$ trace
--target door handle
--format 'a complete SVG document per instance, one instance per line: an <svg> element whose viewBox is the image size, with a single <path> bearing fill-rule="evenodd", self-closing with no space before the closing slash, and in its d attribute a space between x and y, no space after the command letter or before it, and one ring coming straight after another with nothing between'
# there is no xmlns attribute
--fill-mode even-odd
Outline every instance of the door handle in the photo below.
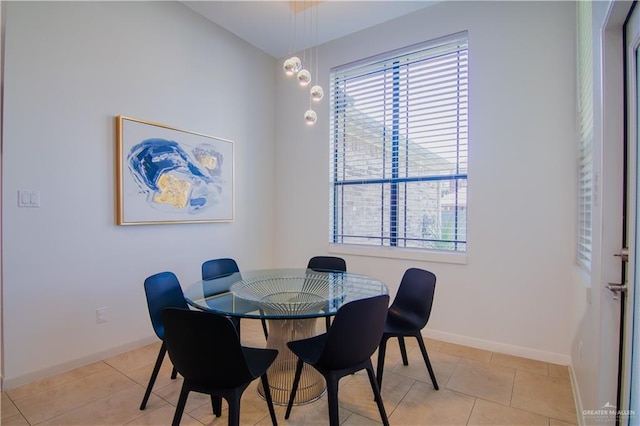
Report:
<svg viewBox="0 0 640 426"><path fill-rule="evenodd" d="M613 293L613 300L618 300L619 298L619 294L621 293L625 293L627 289L627 284L609 283L606 287L607 289Z"/></svg>
<svg viewBox="0 0 640 426"><path fill-rule="evenodd" d="M622 248L619 253L614 254L614 256L619 257L620 257L623 262L628 262L628 258L629 250L628 248Z"/></svg>

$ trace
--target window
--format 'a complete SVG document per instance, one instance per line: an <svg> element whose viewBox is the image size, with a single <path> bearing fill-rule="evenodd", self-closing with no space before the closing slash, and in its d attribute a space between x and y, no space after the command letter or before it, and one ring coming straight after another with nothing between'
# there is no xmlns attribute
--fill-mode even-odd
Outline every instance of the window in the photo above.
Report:
<svg viewBox="0 0 640 426"><path fill-rule="evenodd" d="M577 1L576 5L577 9L577 48L578 111L579 133L578 166L578 197L577 202L578 220L576 256L578 264L587 271L591 271L592 237L592 224L591 217L593 185L593 160L592 156L593 148L593 61L592 38L592 6L590 1Z"/></svg>
<svg viewBox="0 0 640 426"><path fill-rule="evenodd" d="M330 148L331 154L330 238L333 243L440 250L455 252L466 252L468 133L468 59L467 36L464 32L330 70L331 118Z"/></svg>

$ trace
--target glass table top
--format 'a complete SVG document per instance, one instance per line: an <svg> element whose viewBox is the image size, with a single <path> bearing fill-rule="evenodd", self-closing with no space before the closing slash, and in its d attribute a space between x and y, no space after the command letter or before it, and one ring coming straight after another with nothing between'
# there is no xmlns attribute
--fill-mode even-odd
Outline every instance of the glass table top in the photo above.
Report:
<svg viewBox="0 0 640 426"><path fill-rule="evenodd" d="M351 301L389 293L386 285L377 279L362 275L344 272L324 272L307 269L270 269L244 271L209 280L199 281L189 286L184 293L188 304L199 309L237 317L275 319L300 318L311 318L335 315L340 306Z"/></svg>

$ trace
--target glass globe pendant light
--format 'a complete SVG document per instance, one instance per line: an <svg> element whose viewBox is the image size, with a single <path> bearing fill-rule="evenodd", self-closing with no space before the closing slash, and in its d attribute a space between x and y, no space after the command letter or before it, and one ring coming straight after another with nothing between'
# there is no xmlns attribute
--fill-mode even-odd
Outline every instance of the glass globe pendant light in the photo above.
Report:
<svg viewBox="0 0 640 426"><path fill-rule="evenodd" d="M315 85L311 88L310 92L311 98L314 102L319 102L324 96L324 92L321 86L317 85Z"/></svg>
<svg viewBox="0 0 640 426"><path fill-rule="evenodd" d="M302 67L302 63L300 59L296 56L292 56L292 57L284 61L283 67L284 71L287 76L292 76L300 71Z"/></svg>
<svg viewBox="0 0 640 426"><path fill-rule="evenodd" d="M303 69L298 72L297 77L298 82L300 86L305 87L311 82L311 75L309 71L305 69Z"/></svg>
<svg viewBox="0 0 640 426"><path fill-rule="evenodd" d="M311 125L315 124L317 120L317 116L316 112L310 109L305 112L304 117L305 122L307 125Z"/></svg>
<svg viewBox="0 0 640 426"><path fill-rule="evenodd" d="M289 77L292 76L293 76L294 72L293 69L293 65L291 59L286 59L283 64L283 69L285 73L285 75Z"/></svg>

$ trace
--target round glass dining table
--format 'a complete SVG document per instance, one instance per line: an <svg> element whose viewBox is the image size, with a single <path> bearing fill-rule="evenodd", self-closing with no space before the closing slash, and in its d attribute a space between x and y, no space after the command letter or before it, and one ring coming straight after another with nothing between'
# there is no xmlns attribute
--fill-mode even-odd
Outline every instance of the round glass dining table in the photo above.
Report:
<svg viewBox="0 0 640 426"><path fill-rule="evenodd" d="M335 315L341 306L351 301L386 294L389 290L383 282L371 277L345 272L317 271L309 269L270 269L244 271L208 280L199 281L189 286L185 291L186 302L197 309L240 318L265 319L268 323L268 335L266 347L279 350L278 356L268 371L268 375L273 402L282 405L287 404L294 377L297 358L287 347L287 342L307 338L325 332L323 320L320 333L316 331L317 318ZM305 404L321 397L325 389L323 376L305 364L294 404ZM264 391L259 383L258 390L264 396Z"/></svg>

